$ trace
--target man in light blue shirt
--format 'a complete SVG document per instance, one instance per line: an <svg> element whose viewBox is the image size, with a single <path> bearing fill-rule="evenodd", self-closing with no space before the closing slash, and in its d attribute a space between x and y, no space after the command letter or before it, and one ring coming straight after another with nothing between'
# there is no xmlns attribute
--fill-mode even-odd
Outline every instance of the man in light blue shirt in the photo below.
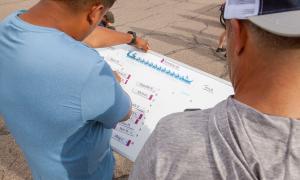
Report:
<svg viewBox="0 0 300 180"><path fill-rule="evenodd" d="M110 142L112 130L119 121L125 120L130 116L131 108L131 102L129 96L124 92L107 63L92 49L81 42L99 23L105 13L113 4L115 0L81 0L67 1L43 0L28 11L19 11L6 18L0 25L0 112L17 143L21 148L29 164L34 179L53 180L75 179L86 180L112 179L114 163Z"/></svg>

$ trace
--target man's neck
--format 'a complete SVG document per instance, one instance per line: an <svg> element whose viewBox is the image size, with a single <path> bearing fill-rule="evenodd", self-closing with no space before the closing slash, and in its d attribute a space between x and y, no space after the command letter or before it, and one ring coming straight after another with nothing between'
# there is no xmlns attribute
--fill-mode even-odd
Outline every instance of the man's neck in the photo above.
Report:
<svg viewBox="0 0 300 180"><path fill-rule="evenodd" d="M275 63L272 64L268 67L263 66L258 68L250 74L246 75L248 76L239 82L235 88L236 92L235 98L240 101L266 114L277 116L282 116L291 118L300 119L300 92L299 94L300 86L300 65L299 58L300 52L298 55L278 56L273 59ZM266 61L266 59L259 59L258 57L257 61ZM275 58L283 58L277 61Z"/></svg>
<svg viewBox="0 0 300 180"><path fill-rule="evenodd" d="M44 0L45 1L41 1L30 9L25 13L21 15L20 16L21 19L29 23L34 25L52 28L54 28L66 33L67 34L76 39L78 39L78 35L80 24L78 24L78 20L76 23L75 17L76 13L71 13L71 11L68 7L63 5L63 3L58 4L57 2ZM77 24L79 26L73 26Z"/></svg>

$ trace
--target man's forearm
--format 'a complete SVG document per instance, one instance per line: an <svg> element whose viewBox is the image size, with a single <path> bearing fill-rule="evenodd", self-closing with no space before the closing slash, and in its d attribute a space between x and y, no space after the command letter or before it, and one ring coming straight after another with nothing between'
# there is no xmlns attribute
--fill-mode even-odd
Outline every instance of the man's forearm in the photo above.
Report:
<svg viewBox="0 0 300 180"><path fill-rule="evenodd" d="M122 44L126 44L130 43L132 39L132 35L126 33L114 31L106 28L100 27L98 27L83 41L91 47L94 48L99 48L112 46Z"/></svg>

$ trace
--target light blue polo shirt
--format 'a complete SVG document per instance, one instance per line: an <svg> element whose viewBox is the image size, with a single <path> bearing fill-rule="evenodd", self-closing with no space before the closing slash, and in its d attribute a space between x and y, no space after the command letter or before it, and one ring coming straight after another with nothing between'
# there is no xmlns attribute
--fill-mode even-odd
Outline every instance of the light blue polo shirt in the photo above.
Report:
<svg viewBox="0 0 300 180"><path fill-rule="evenodd" d="M67 179L86 180L105 180L112 179L114 160L110 145L110 141L112 130L116 124L126 116L131 106L130 99L117 82L109 65L100 57L96 51L75 40L63 32L55 29L31 25L23 21L17 16L24 11L20 11L11 15L0 23L0 114L4 117L6 124L25 155L35 180L63 180Z"/></svg>

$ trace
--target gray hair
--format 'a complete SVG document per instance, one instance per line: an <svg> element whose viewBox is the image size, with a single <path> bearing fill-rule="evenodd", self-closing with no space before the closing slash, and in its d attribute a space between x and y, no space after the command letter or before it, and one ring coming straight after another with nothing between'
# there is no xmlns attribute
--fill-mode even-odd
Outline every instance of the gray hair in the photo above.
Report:
<svg viewBox="0 0 300 180"><path fill-rule="evenodd" d="M257 43L265 48L272 49L299 49L300 51L300 37L287 37L276 35L266 31L254 24L249 21L244 21L249 28L251 33L253 33L257 40Z"/></svg>

